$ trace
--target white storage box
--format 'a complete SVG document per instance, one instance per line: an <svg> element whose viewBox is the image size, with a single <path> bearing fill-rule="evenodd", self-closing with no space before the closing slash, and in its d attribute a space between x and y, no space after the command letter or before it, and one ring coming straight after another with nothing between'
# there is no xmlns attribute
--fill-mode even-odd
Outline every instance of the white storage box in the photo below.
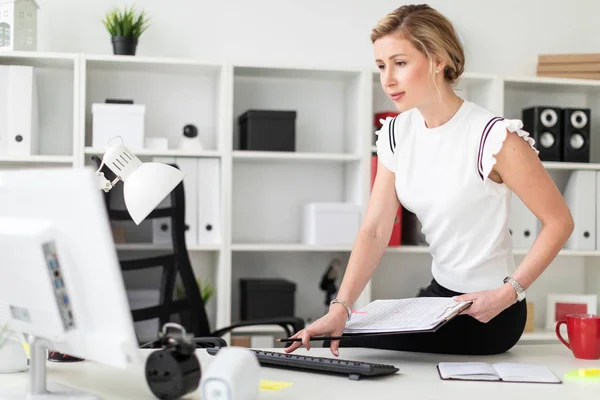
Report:
<svg viewBox="0 0 600 400"><path fill-rule="evenodd" d="M361 223L361 210L360 206L350 203L307 203L304 209L303 238L303 243L313 245L350 245L354 243L357 234Z"/></svg>
<svg viewBox="0 0 600 400"><path fill-rule="evenodd" d="M93 132L93 147L102 149L106 148L108 142L116 136L122 137L124 145L133 151L137 150L144 149L145 137L145 105L104 103L96 103L92 104Z"/></svg>

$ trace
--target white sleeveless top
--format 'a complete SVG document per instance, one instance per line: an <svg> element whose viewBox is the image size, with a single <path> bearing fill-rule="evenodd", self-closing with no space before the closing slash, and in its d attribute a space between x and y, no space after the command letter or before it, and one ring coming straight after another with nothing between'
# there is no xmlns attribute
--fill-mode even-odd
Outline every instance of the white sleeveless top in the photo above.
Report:
<svg viewBox="0 0 600 400"><path fill-rule="evenodd" d="M396 174L395 187L399 202L418 217L432 256L432 274L438 283L448 289L459 292L471 292L497 288L503 285L503 280L515 267L511 238L508 226L508 217L512 192L506 185L493 182L488 176L496 161L494 157L502 147L507 130L518 133L538 153L534 146L535 142L522 128L522 120L509 120L501 118L473 103L465 100L454 116L443 125L435 128L427 128L421 114L416 108L381 121L383 125L377 133L377 155L382 164Z"/></svg>

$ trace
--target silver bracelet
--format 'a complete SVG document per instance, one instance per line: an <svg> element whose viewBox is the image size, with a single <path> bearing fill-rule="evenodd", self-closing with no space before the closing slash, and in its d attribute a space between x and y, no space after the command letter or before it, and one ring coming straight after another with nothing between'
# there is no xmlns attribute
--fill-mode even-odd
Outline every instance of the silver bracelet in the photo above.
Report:
<svg viewBox="0 0 600 400"><path fill-rule="evenodd" d="M348 320L350 320L352 313L351 309L347 304L347 303L340 299L336 299L338 298L334 299L330 302L330 306L336 303L338 303L342 305L346 310L348 314Z"/></svg>

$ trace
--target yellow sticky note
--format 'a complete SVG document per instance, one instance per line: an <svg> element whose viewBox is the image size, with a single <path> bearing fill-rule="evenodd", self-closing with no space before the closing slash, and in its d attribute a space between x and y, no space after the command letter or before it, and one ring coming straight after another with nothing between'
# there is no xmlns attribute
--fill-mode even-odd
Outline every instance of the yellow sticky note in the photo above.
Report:
<svg viewBox="0 0 600 400"><path fill-rule="evenodd" d="M286 388L293 385L293 383L287 382L269 381L265 380L261 380L260 383L260 390L278 391Z"/></svg>
<svg viewBox="0 0 600 400"><path fill-rule="evenodd" d="M583 381L600 382L600 369L596 368L591 368L585 369L581 368L576 370L569 371L565 376L565 380L576 380Z"/></svg>
<svg viewBox="0 0 600 400"><path fill-rule="evenodd" d="M27 358L30 358L30 348L28 343L26 342L22 342L22 345L26 354Z"/></svg>

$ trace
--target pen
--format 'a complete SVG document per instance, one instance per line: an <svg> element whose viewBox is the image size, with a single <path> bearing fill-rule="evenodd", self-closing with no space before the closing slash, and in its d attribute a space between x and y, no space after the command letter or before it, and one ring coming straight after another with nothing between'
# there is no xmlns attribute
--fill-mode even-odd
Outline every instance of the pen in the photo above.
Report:
<svg viewBox="0 0 600 400"><path fill-rule="evenodd" d="M316 336L318 337L313 337L308 340L311 341L316 341L335 340L340 340L349 339L352 337L348 336L342 336L320 337ZM278 338L274 340L277 342L293 342L302 341L302 338Z"/></svg>

